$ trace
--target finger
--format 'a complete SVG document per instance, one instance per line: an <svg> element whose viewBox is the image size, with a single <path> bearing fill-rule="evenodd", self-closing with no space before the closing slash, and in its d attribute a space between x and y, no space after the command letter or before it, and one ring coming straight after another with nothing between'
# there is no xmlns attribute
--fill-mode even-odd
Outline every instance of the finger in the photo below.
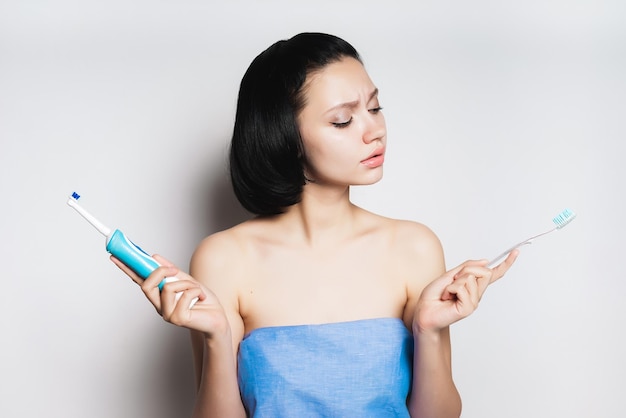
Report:
<svg viewBox="0 0 626 418"><path fill-rule="evenodd" d="M192 310L198 301L207 299L201 287L194 287L184 291L176 293L176 307L174 312L179 312L185 315L191 315L188 311Z"/></svg>
<svg viewBox="0 0 626 418"><path fill-rule="evenodd" d="M454 298L449 293L445 291L446 287L453 283L461 270L473 266L483 266L487 264L488 260L468 260L447 271L442 275L431 282L424 288L420 297L423 300L449 300Z"/></svg>
<svg viewBox="0 0 626 418"><path fill-rule="evenodd" d="M470 259L472 260L467 260L465 261L455 268L457 272L462 269L474 266L485 266L488 264L488 260L484 259Z"/></svg>
<svg viewBox="0 0 626 418"><path fill-rule="evenodd" d="M491 278L490 283L492 283L500 279L509 269L513 264L517 258L519 254L519 249L515 249L509 253L505 260L496 266L497 267L492 268L493 274Z"/></svg>
<svg viewBox="0 0 626 418"><path fill-rule="evenodd" d="M446 273L436 280L444 281L448 281L450 283L455 280L466 272L474 267L478 267L486 265L489 262L486 260L467 260L459 265L452 269L447 271Z"/></svg>
<svg viewBox="0 0 626 418"><path fill-rule="evenodd" d="M168 321L180 325L182 319L189 317L189 311L193 306L197 300L202 299L206 297L200 286L196 283L185 280L177 280L165 284L161 293L161 298L163 309L163 318Z"/></svg>
<svg viewBox="0 0 626 418"><path fill-rule="evenodd" d="M162 287L161 283L165 284L166 282L171 281L177 280L177 276L179 271L176 267L164 266L160 266L151 273L141 285L147 289L157 288Z"/></svg>
<svg viewBox="0 0 626 418"><path fill-rule="evenodd" d="M453 295L455 300L454 304L457 312L461 317L465 317L475 310L478 304L476 300L476 288L474 285L474 296L472 295L471 284L474 280L462 279L464 280L456 281L448 287L447 291Z"/></svg>
<svg viewBox="0 0 626 418"><path fill-rule="evenodd" d="M466 260L457 266L447 272L447 274L452 274L453 276L457 274L462 270L469 267L473 266L477 266L484 265L486 261L487 260Z"/></svg>
<svg viewBox="0 0 626 418"><path fill-rule="evenodd" d="M177 280L175 276L178 272L178 269L174 267L164 266L160 266L151 273L144 281L139 284L144 294L154 306L159 314L162 314L162 309L161 290L159 286L162 282L174 280Z"/></svg>
<svg viewBox="0 0 626 418"><path fill-rule="evenodd" d="M484 292L491 282L491 278L493 274L492 270L486 267L486 263L482 261L482 263L475 265L468 266L463 269L455 276L455 280L458 280L458 278L468 275L472 275L476 278L477 288L478 293L480 298Z"/></svg>
<svg viewBox="0 0 626 418"><path fill-rule="evenodd" d="M136 273L114 256L110 256L110 260L121 270L132 279L135 283L140 284L143 282L143 279L136 274Z"/></svg>
<svg viewBox="0 0 626 418"><path fill-rule="evenodd" d="M163 279L159 283L159 288L161 289L165 283L169 281L178 280L180 276L184 276L188 277L174 264L164 257L158 254L153 254L152 258L153 257L161 266L173 268L177 270L176 273L170 273Z"/></svg>
<svg viewBox="0 0 626 418"><path fill-rule="evenodd" d="M176 299L178 303L182 306L186 306L188 309L192 309L197 302L207 299L204 293L200 287L187 291L176 293Z"/></svg>
<svg viewBox="0 0 626 418"><path fill-rule="evenodd" d="M479 279L476 275L471 275L466 278L465 284L465 289L467 290L469 303L471 304L472 310L475 310L478 306L480 299L482 295L482 292L480 292ZM481 278L482 283L486 282L485 278ZM486 288L486 285L483 287Z"/></svg>
<svg viewBox="0 0 626 418"><path fill-rule="evenodd" d="M161 265L171 267L176 267L172 262L162 256L158 254L154 254L152 257Z"/></svg>
<svg viewBox="0 0 626 418"><path fill-rule="evenodd" d="M458 286L458 289L466 290L466 294L462 295L466 298L463 301L463 303L468 303L472 305L475 309L480 301L482 294L483 289L479 284L479 278L472 274L467 274L461 278L455 280L454 284ZM487 280L483 279L482 281L483 283ZM457 292L457 298L459 297Z"/></svg>
<svg viewBox="0 0 626 418"><path fill-rule="evenodd" d="M452 297L444 291L446 287L454 282L455 278L462 269L472 266L481 266L486 264L487 260L468 260L447 271L441 276L433 280L422 292L421 296L423 299L438 300L448 300Z"/></svg>
<svg viewBox="0 0 626 418"><path fill-rule="evenodd" d="M170 317L171 319L172 314L176 307L178 301L182 296L185 288L188 288L185 283L175 278L173 280L164 279L163 282L164 282L163 286L160 290L159 295L161 303L161 314L164 319L171 322Z"/></svg>
<svg viewBox="0 0 626 418"><path fill-rule="evenodd" d="M492 275L492 270L484 266L484 264L477 265L471 265L463 267L454 277L455 280L461 277L469 275L473 275L479 278L488 277Z"/></svg>

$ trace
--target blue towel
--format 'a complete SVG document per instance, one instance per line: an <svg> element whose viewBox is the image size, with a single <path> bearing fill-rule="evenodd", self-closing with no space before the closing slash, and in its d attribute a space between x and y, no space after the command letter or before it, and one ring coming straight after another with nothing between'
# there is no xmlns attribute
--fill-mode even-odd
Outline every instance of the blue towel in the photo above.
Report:
<svg viewBox="0 0 626 418"><path fill-rule="evenodd" d="M250 418L330 418L335 417L346 418L409 417L406 403L411 384L413 349L413 339L401 320L396 318L380 318L337 323L259 328L246 335L240 345L238 357L238 377L242 398Z"/></svg>

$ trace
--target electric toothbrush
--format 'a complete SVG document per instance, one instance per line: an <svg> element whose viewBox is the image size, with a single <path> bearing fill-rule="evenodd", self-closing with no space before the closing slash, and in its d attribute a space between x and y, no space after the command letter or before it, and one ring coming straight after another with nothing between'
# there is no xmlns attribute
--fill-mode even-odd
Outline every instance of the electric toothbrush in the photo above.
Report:
<svg viewBox="0 0 626 418"><path fill-rule="evenodd" d="M73 208L98 231L106 237L106 250L136 273L140 277L145 280L160 264L142 249L131 241L123 232L118 229L113 230L102 223L77 203L80 196L74 191L66 203ZM165 283L178 280L176 277L166 277L157 285L161 291ZM191 307L197 302L198 298L194 298L189 306ZM177 299L181 296L183 292L178 292Z"/></svg>

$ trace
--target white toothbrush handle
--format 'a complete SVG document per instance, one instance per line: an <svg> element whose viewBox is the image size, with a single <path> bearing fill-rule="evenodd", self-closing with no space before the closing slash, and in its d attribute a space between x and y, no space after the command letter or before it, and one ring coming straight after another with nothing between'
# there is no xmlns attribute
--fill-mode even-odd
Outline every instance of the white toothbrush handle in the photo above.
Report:
<svg viewBox="0 0 626 418"><path fill-rule="evenodd" d="M531 244L533 240L537 238L552 232L559 228L554 228L539 234L531 237L523 241L522 241L511 247L494 258L488 263L488 267L492 267L499 261L506 256L512 251L522 246L526 245Z"/></svg>

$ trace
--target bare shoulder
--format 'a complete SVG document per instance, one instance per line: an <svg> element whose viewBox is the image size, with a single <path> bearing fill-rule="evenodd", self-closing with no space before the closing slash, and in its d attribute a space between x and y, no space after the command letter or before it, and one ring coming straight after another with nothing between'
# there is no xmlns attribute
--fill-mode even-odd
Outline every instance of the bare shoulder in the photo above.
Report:
<svg viewBox="0 0 626 418"><path fill-rule="evenodd" d="M406 259L408 265L414 272L419 273L418 278L428 283L437 277L429 277L433 274L439 275L445 268L444 258L442 245L437 235L427 226L419 222L403 220L395 220L396 239L395 245L402 251Z"/></svg>
<svg viewBox="0 0 626 418"><path fill-rule="evenodd" d="M392 244L397 271L405 285L407 296L404 314L405 323L410 324L418 300L424 288L431 282L445 272L445 264L442 246L438 237L431 229L422 223L404 220L390 220L393 237Z"/></svg>
<svg viewBox="0 0 626 418"><path fill-rule="evenodd" d="M406 220L390 220L393 226L395 238L395 244L401 248L415 256L430 258L433 257L441 257L443 252L440 241L436 234L427 226L418 222Z"/></svg>
<svg viewBox="0 0 626 418"><path fill-rule="evenodd" d="M371 224L374 230L378 230L388 237L388 243L395 253L407 262L418 262L422 263L429 260L439 259L443 259L443 253L442 246L438 237L429 227L422 223L410 220L395 219L373 214L369 214Z"/></svg>
<svg viewBox="0 0 626 418"><path fill-rule="evenodd" d="M240 246L236 235L231 228L223 231L217 232L205 238L199 243L194 252L191 259L191 271L192 275L197 271L201 271L207 269L218 269L229 265L232 258L236 256ZM196 279L202 279L200 276Z"/></svg>
<svg viewBox="0 0 626 418"><path fill-rule="evenodd" d="M378 238L389 251L389 256L395 265L394 270L417 288L423 287L444 272L445 266L442 245L437 235L429 227L422 223L410 220L393 219L369 213L369 220L370 230L378 231Z"/></svg>
<svg viewBox="0 0 626 418"><path fill-rule="evenodd" d="M242 273L243 263L241 263L243 257L245 257L247 242L247 221L236 226L213 234L203 239L196 248L191 258L190 268L190 272L192 276L210 288L219 285L223 282L228 283L235 284L237 276Z"/></svg>
<svg viewBox="0 0 626 418"><path fill-rule="evenodd" d="M242 281L249 276L249 271L254 264L255 260L259 257L257 249L259 242L264 240L268 235L268 221L260 218L254 218L228 229L214 233L202 240L196 248L191 258L190 271L192 276L213 290L217 285L221 288L231 288L234 292L241 285Z"/></svg>

